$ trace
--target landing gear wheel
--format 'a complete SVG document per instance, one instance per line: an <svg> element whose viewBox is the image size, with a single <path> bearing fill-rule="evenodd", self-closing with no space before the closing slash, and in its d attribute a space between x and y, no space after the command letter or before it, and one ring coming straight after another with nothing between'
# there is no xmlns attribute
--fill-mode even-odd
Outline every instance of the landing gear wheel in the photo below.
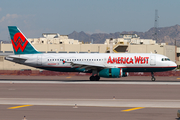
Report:
<svg viewBox="0 0 180 120"><path fill-rule="evenodd" d="M151 80L154 81L156 80L155 77L152 77Z"/></svg>
<svg viewBox="0 0 180 120"><path fill-rule="evenodd" d="M100 77L96 75L97 76L90 76L90 81L99 81Z"/></svg>
<svg viewBox="0 0 180 120"><path fill-rule="evenodd" d="M97 78L96 79L96 81L99 81L100 77L97 75L93 77Z"/></svg>
<svg viewBox="0 0 180 120"><path fill-rule="evenodd" d="M90 81L95 81L95 77L94 76L90 76Z"/></svg>

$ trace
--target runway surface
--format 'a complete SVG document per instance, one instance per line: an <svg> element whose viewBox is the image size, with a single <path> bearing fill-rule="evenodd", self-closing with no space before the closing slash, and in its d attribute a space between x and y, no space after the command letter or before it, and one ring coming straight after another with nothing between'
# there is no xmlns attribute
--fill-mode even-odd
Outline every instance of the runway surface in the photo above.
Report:
<svg viewBox="0 0 180 120"><path fill-rule="evenodd" d="M180 81L178 77L158 77L156 82L152 82L146 77L131 77L126 80L116 79L103 79L97 82L93 82L86 80L87 76L63 76L58 79L55 77L48 80L48 77L45 76L41 77L29 77L29 76L24 79L25 76L14 76L11 79L10 76L1 76L0 81L0 120L18 120L23 119L24 115L28 120L32 120L36 119L41 120L73 120L71 119L80 120L106 120L113 119L138 120L142 119L151 120L168 120L177 118L177 110L180 109L180 94L179 96Z"/></svg>

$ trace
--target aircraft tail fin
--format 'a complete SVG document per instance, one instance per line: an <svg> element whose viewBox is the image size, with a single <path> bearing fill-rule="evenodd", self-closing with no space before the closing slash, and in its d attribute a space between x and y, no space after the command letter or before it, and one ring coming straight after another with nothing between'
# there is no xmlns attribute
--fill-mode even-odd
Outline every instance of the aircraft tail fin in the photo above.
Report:
<svg viewBox="0 0 180 120"><path fill-rule="evenodd" d="M8 26L10 36L14 52L14 54L34 54L41 53L37 51L27 39L23 33L15 26Z"/></svg>

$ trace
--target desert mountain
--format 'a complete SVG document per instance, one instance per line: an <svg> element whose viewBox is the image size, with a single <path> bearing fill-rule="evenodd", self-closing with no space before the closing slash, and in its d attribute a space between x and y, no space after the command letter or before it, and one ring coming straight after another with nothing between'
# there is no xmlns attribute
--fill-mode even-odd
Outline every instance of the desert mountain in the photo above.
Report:
<svg viewBox="0 0 180 120"><path fill-rule="evenodd" d="M154 38L153 34L154 35L155 30L154 28L150 28L148 31L144 32L128 31L119 32L111 33L99 33L89 34L82 31L81 32L77 32L75 31L70 34L69 33L69 38L75 39L78 40L85 42L89 42L90 43L93 38L93 43L104 43L105 40L111 38L118 38L120 34L135 34L139 35L141 39L152 39ZM180 45L180 25L176 25L174 26L166 27L162 27L157 29L157 43L162 43L175 44L175 40L177 40L177 45Z"/></svg>

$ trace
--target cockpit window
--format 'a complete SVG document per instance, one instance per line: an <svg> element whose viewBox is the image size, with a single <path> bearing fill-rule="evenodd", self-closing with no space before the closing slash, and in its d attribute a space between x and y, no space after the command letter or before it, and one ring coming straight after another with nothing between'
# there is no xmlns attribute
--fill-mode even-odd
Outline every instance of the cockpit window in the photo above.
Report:
<svg viewBox="0 0 180 120"><path fill-rule="evenodd" d="M170 61L170 59L168 58L162 58L162 61Z"/></svg>

